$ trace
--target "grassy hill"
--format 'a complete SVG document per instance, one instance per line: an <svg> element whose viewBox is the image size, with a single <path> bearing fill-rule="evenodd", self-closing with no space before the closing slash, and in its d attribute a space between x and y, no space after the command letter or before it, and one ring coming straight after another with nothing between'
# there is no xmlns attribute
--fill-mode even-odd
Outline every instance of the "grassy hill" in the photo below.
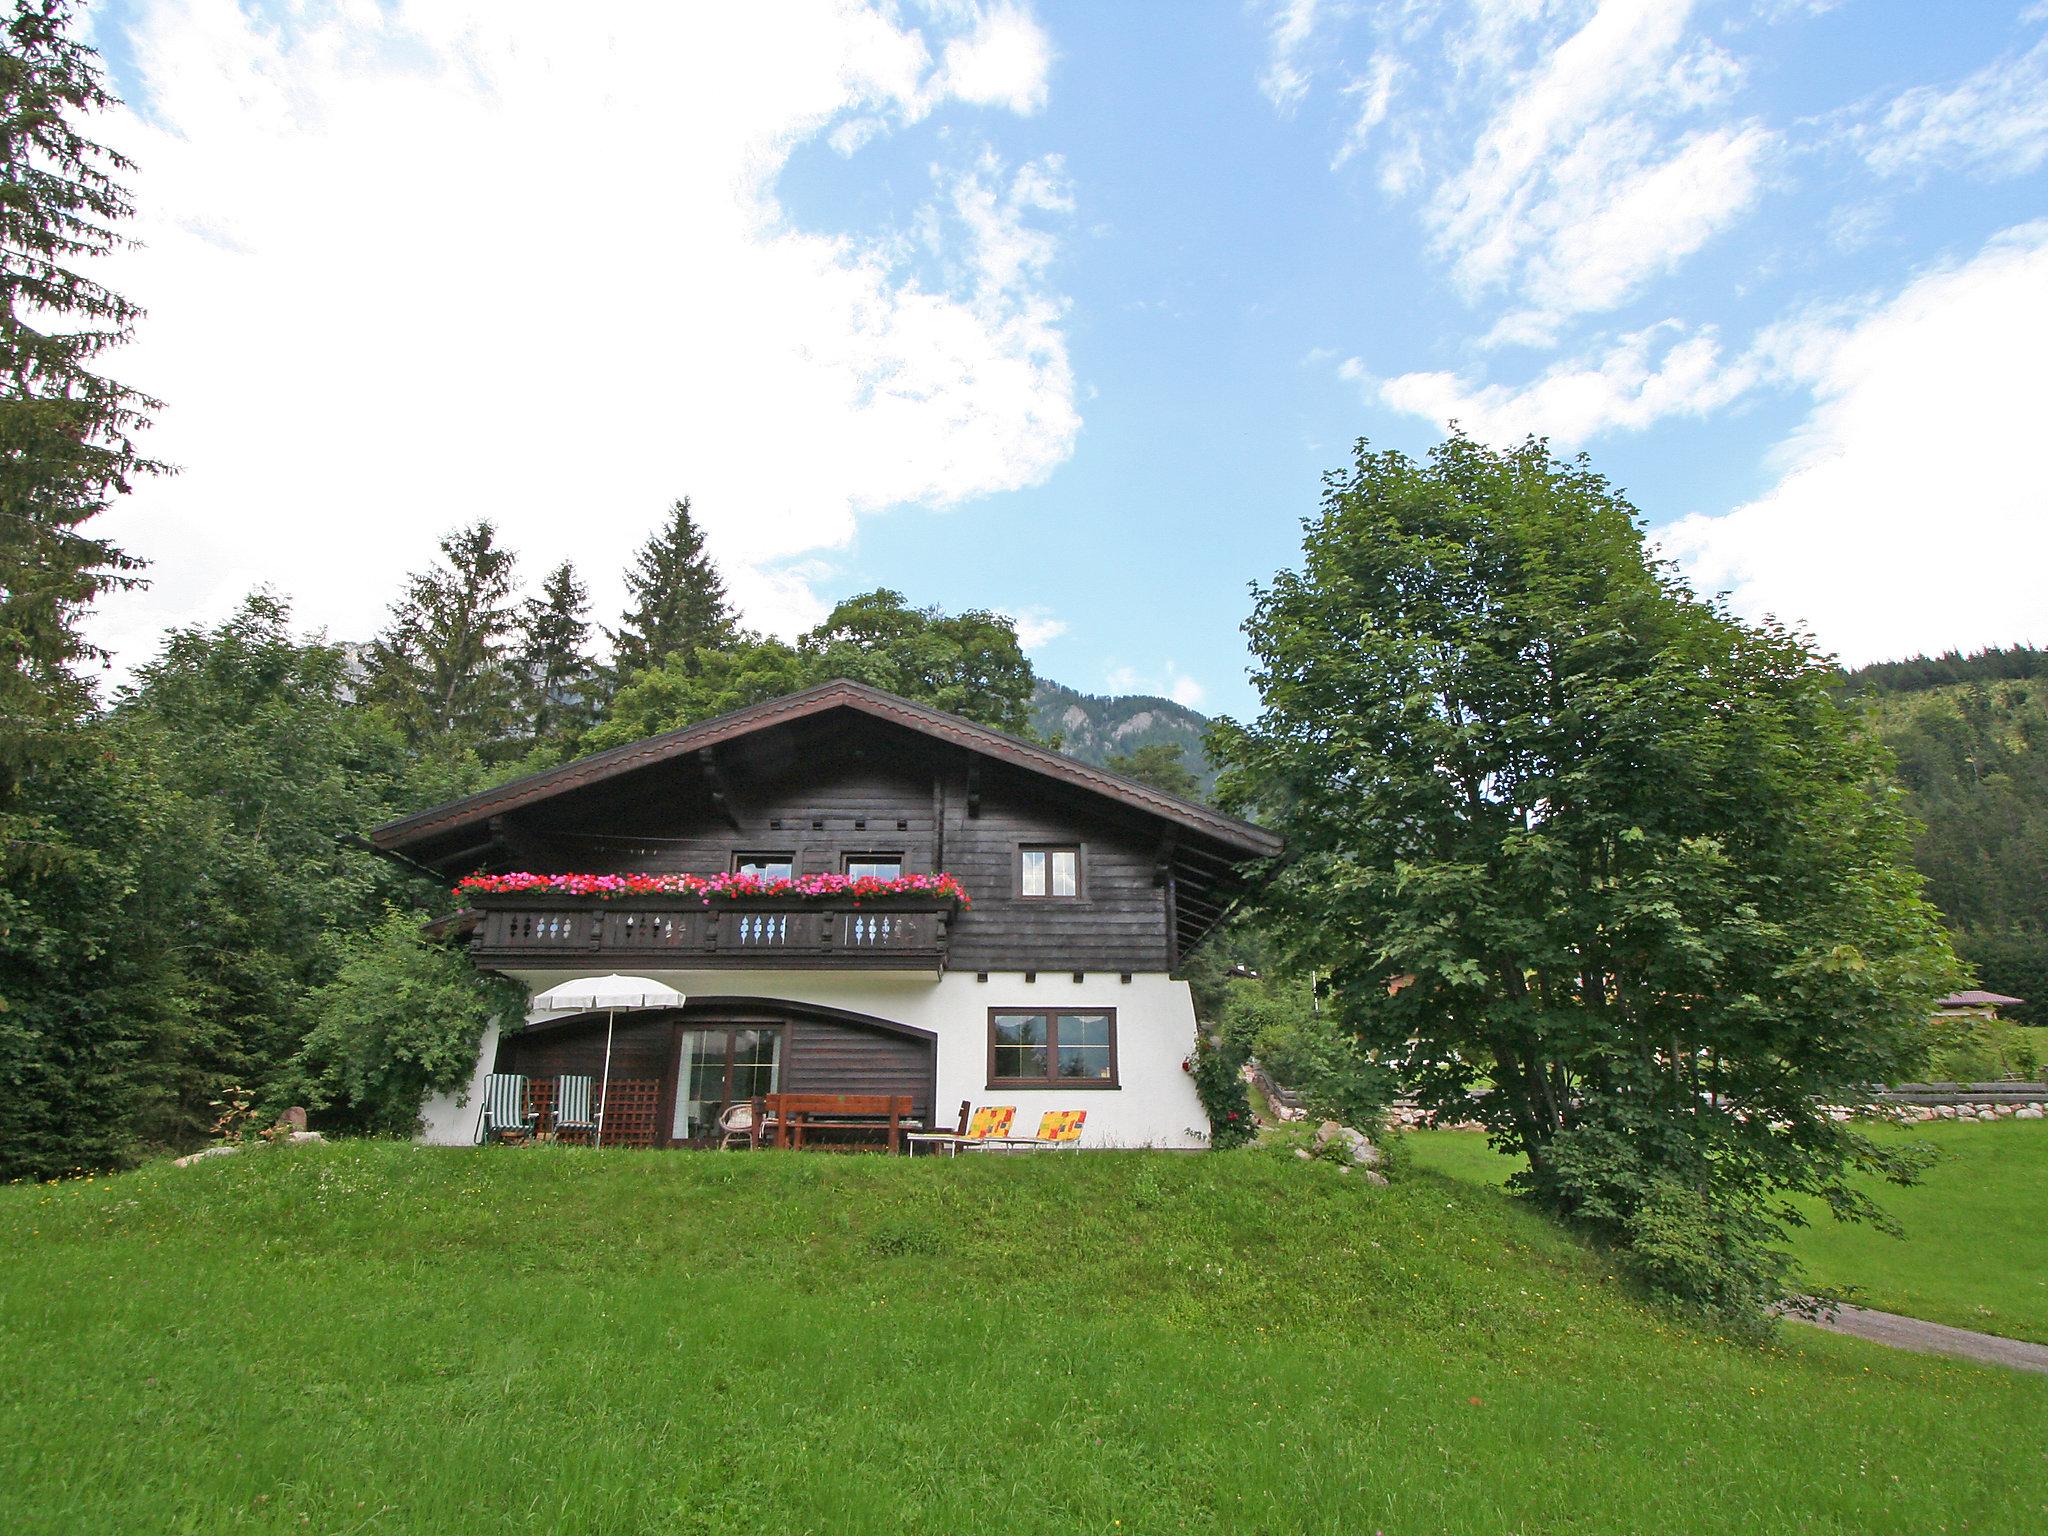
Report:
<svg viewBox="0 0 2048 1536"><path fill-rule="evenodd" d="M1126 755L1145 745L1165 744L1180 748L1189 769L1197 775L1204 796L1213 788L1215 773L1202 749L1202 737L1208 723L1207 716L1171 700L1147 695L1113 696L1090 695L1041 679L1034 690L1031 708L1032 727L1046 737L1058 736L1064 753L1102 767L1112 755Z"/></svg>
<svg viewBox="0 0 2048 1536"><path fill-rule="evenodd" d="M1815 1282L1856 1287L1864 1304L1929 1320L2048 1344L2048 1231L2038 1219L2040 1192L2048 1186L2048 1122L2005 1124L1932 1123L1911 1127L1871 1127L1873 1137L1932 1148L1938 1158L1916 1185L1902 1187L1865 1177L1860 1186L1902 1225L1904 1238L1893 1238L1869 1225L1837 1223L1815 1200L1794 1200L1810 1224L1796 1233L1790 1247ZM1481 1183L1500 1184L1522 1161L1494 1152L1478 1133L1419 1132L1407 1142L1419 1163L1446 1175Z"/></svg>
<svg viewBox="0 0 2048 1536"><path fill-rule="evenodd" d="M1388 1189L1262 1152L900 1161L873 1157L430 1150L366 1144L279 1151L63 1185L0 1187L10 1253L0 1269L0 1482L16 1528L42 1530L793 1532L1154 1531L2033 1531L2047 1512L2048 1380L1909 1355L1800 1330L1768 1350L1708 1337L1631 1298L1594 1255L1489 1190L1414 1171Z"/></svg>

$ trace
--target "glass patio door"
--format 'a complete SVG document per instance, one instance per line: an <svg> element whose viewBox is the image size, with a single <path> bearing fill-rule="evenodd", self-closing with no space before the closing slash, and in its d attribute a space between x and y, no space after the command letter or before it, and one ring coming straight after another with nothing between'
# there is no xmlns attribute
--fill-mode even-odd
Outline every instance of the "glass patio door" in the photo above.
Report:
<svg viewBox="0 0 2048 1536"><path fill-rule="evenodd" d="M778 1091L782 1033L778 1028L710 1026L683 1030L679 1048L673 1138L679 1142L703 1142L715 1133L719 1117L729 1104Z"/></svg>

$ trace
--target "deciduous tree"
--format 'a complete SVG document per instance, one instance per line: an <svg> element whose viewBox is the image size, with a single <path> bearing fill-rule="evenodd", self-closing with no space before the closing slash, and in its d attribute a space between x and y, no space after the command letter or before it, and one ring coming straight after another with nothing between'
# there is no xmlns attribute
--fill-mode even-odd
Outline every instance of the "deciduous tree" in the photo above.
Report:
<svg viewBox="0 0 2048 1536"><path fill-rule="evenodd" d="M1249 726L1221 725L1212 740L1230 802L1262 810L1290 845L1264 906L1296 957L1333 977L1335 1006L1433 1104L1466 1112L1468 1090L1496 1140L1527 1156L1522 1189L1627 1246L1653 1282L1701 1306L1739 1317L1777 1296L1792 1277L1778 1247L1787 1192L1817 1194L1841 1216L1877 1215L1846 1177L1858 1167L1905 1177L1902 1159L1827 1112L1916 1067L1927 1045L1929 1004L1959 973L1907 857L1908 831L1881 751L1858 739L1809 645L1779 627L1741 624L1647 557L1634 510L1584 464L1560 462L1537 442L1503 454L1455 436L1422 462L1361 447L1306 529L1303 564L1258 590L1249 632L1263 711Z"/></svg>

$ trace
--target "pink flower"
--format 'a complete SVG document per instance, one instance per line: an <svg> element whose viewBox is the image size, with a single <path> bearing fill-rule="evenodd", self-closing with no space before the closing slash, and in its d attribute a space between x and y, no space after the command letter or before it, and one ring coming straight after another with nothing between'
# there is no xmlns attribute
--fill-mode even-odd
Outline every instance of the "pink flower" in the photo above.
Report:
<svg viewBox="0 0 2048 1536"><path fill-rule="evenodd" d="M955 900L965 909L972 901L956 877L947 873L906 875L891 879L822 874L764 880L753 874L728 873L708 877L686 874L605 874L509 872L466 876L454 888L458 896L489 894L557 894L611 899L618 896L673 895L696 897L706 906L717 896L735 899L754 896L809 898L851 897L857 902L865 898L917 894L937 895Z"/></svg>

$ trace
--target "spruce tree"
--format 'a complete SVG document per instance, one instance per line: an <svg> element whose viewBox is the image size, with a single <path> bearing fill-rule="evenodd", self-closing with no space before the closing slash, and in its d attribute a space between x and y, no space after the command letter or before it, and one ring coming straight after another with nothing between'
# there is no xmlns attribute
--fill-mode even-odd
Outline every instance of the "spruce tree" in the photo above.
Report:
<svg viewBox="0 0 2048 1536"><path fill-rule="evenodd" d="M587 591L566 560L547 577L540 597L524 601L515 670L522 697L520 711L526 736L536 746L572 747L594 717L595 667L588 653Z"/></svg>
<svg viewBox="0 0 2048 1536"><path fill-rule="evenodd" d="M736 642L736 623L718 570L706 551L703 535L695 522L689 497L672 504L666 523L639 550L625 580L632 600L617 631L606 632L613 648L611 674L615 684L659 666L672 655L681 655L685 669L694 674L698 650L720 650Z"/></svg>
<svg viewBox="0 0 2048 1536"><path fill-rule="evenodd" d="M129 338L140 309L82 273L79 267L127 243L115 228L133 209L115 175L133 168L122 156L84 135L79 120L113 105L93 51L71 36L68 0L17 0L0 44L0 422L0 674L0 816L17 800L25 773L54 750L55 736L90 704L90 690L71 669L100 655L77 630L82 611L100 592L135 585L138 562L84 528L139 476L163 472L135 443L159 403L94 370L98 355Z"/></svg>
<svg viewBox="0 0 2048 1536"><path fill-rule="evenodd" d="M448 535L439 543L444 561L408 577L404 595L393 605L387 629L373 642L368 657L369 697L387 707L414 744L466 746L488 755L494 747L502 748L512 731L516 691L508 643L520 626L514 599L515 555L498 545L492 523L483 519Z"/></svg>

